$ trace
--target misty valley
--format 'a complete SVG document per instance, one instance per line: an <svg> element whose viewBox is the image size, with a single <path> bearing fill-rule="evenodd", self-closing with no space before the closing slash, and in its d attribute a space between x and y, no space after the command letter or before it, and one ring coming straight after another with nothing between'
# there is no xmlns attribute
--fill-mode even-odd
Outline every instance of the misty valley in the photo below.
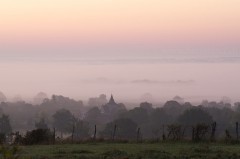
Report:
<svg viewBox="0 0 240 159"><path fill-rule="evenodd" d="M89 98L88 103L84 105L82 101L77 101L68 97L54 95L49 99L45 93L39 93L34 100L36 104L30 104L23 101L11 102L7 102L3 93L1 93L1 100L0 109L1 113L0 124L0 131L2 135L1 142L4 142L10 134L16 133L23 135L32 131L40 129L47 130L52 133L54 131L55 138L59 140L66 140L83 141L91 139L114 140L175 140L221 140L226 139L230 142L233 140L238 140L238 122L240 119L240 102L237 102L233 105L226 100L219 102L212 101L210 102L206 100L202 101L201 105L193 105L189 102L185 102L184 99L178 96L162 105L157 107L148 102L144 101L137 107L132 108L121 103L116 103L113 96L108 100L106 95L102 94L98 97L93 98ZM48 141L39 141L30 144L35 144L44 143Z"/></svg>
<svg viewBox="0 0 240 159"><path fill-rule="evenodd" d="M0 151L12 152L15 147L18 154L17 145L22 146L27 146L26 151L22 156L33 155L38 156L38 153L31 155L32 149L41 147L45 152L44 156L55 152L52 150L45 150L47 145L53 145L59 145L58 149L60 154L59 158L64 158L71 152L67 152L65 145L72 147L72 151L76 150L76 154L81 156L87 154L88 158L99 156L113 156L117 155L130 158L138 156L149 157L149 153L154 158L164 156L170 159L176 155L181 158L182 154L178 154L182 151L177 146L187 148L194 146L193 154L198 153L194 151L211 151L212 147L216 146L216 143L230 145L234 145L239 143L240 102L237 102L233 105L226 100L219 102L203 100L201 105L193 105L189 102L185 102L183 98L177 96L162 105L157 107L148 102L144 101L136 107L131 107L115 101L113 94L108 100L106 95L102 94L98 97L90 98L85 105L81 100L77 101L73 99L59 95L53 95L49 99L45 93L41 92L34 99L35 104L31 104L24 101L9 102L2 92L0 96L1 101L0 108L1 113L0 122L0 140L3 145L15 145L14 147L7 147L3 146ZM133 148L140 145L147 145L153 149L150 150L139 147L145 152L134 152L132 156L127 154L133 152L127 152ZM176 147L176 152L169 152L158 148L166 145ZM107 150L97 150L103 146ZM214 145L210 145L201 146L205 143L209 143ZM130 149L124 150L125 144ZM92 152L92 149L87 147L93 147L96 152ZM78 150L84 146L86 150ZM30 145L43 145L35 147ZM223 155L229 156L224 151ZM61 155L61 151L66 152ZM96 146L90 144L98 144Z"/></svg>

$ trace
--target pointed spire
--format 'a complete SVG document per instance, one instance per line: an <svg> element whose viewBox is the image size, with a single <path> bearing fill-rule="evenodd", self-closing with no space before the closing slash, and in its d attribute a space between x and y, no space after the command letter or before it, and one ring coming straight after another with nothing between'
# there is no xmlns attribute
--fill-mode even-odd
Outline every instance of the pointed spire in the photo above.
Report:
<svg viewBox="0 0 240 159"><path fill-rule="evenodd" d="M109 104L116 104L112 94L111 93L111 97L109 101Z"/></svg>

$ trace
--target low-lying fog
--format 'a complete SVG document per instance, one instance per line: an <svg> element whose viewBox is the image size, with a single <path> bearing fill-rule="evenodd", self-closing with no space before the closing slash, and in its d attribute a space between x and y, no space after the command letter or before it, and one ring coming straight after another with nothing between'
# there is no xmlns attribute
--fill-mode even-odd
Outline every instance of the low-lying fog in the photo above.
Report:
<svg viewBox="0 0 240 159"><path fill-rule="evenodd" d="M153 102L160 102L172 98L177 95L182 97L189 101L202 101L203 99L218 100L225 96L230 97L233 102L240 98L240 55L236 54L215 54L211 55L205 54L202 57L199 53L188 56L173 54L169 56L166 54L157 54L141 56L134 55L128 56L129 55L110 56L106 55L101 57L92 55L88 56L77 56L72 54L59 56L57 54L38 56L34 55L18 56L17 55L5 56L1 55L0 64L0 70L1 76L0 80L1 86L1 91L11 100L22 97L25 100L29 100L39 92L45 92L50 95L53 94L59 94L77 99L86 100L90 97L97 96L102 93L109 94L113 93L119 101L140 101L147 98Z"/></svg>

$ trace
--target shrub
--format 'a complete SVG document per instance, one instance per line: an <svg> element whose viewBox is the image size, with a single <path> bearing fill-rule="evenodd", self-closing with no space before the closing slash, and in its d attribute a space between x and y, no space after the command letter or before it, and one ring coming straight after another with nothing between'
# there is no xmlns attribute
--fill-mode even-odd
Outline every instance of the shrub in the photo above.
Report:
<svg viewBox="0 0 240 159"><path fill-rule="evenodd" d="M50 131L49 129L35 129L37 130L28 131L25 136L23 140L23 144L27 145L42 144L48 144L52 141L53 137L53 135Z"/></svg>

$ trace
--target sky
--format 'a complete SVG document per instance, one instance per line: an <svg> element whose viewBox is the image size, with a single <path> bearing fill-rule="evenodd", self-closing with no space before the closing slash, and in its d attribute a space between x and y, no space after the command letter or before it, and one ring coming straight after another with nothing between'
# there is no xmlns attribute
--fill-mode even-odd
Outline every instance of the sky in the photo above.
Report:
<svg viewBox="0 0 240 159"><path fill-rule="evenodd" d="M9 0L0 2L0 70L1 76L0 81L1 85L0 90L10 97L20 94L27 99L41 91L51 94L61 94L79 99L97 95L101 93L109 94L113 93L117 95L119 99L139 99L144 93L151 93L155 100L159 101L179 95L189 99L219 99L224 96L228 96L237 101L240 96L240 88L238 84L240 68L240 54L239 50L240 36L240 0L234 0L120 0L89 0L85 1L79 0Z"/></svg>
<svg viewBox="0 0 240 159"><path fill-rule="evenodd" d="M227 45L234 44L240 39L240 33L239 29L240 25L240 0L198 0L194 1L190 0L131 0L100 0L90 0L86 1L78 0L20 0L0 1L0 23L1 27L0 32L0 41L5 45L27 48L32 47L56 47L60 45L64 48L75 47L109 47L114 48L123 46L128 47L139 47L139 43L147 47L163 47L175 45L196 45L205 44L218 45L223 44Z"/></svg>

